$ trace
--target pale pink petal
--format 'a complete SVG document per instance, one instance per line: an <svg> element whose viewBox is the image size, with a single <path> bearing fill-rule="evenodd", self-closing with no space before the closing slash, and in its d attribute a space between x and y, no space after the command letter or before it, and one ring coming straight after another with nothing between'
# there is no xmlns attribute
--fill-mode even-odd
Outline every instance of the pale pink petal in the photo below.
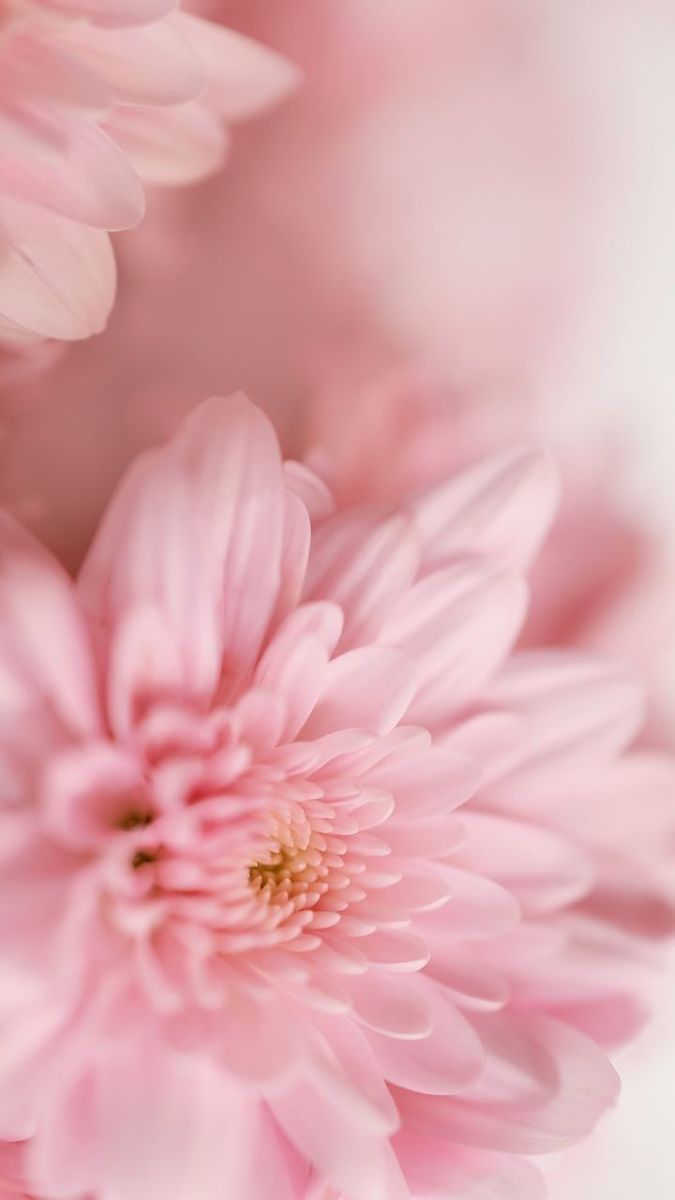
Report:
<svg viewBox="0 0 675 1200"><path fill-rule="evenodd" d="M193 183L206 177L221 166L225 158L228 142L227 136L218 117L204 104L197 100L164 108L148 108L129 104L117 107L105 124L105 128L130 161L144 182L155 185L172 186Z"/></svg>
<svg viewBox="0 0 675 1200"><path fill-rule="evenodd" d="M408 715L411 722L432 728L449 723L450 716L478 692L501 664L515 641L523 621L527 598L524 582L517 576L471 561L428 575L408 590L395 605L380 634L383 643L397 646L416 662L419 683L417 695Z"/></svg>
<svg viewBox="0 0 675 1200"><path fill-rule="evenodd" d="M126 1196L131 1200L183 1200L189 1193L211 1198L227 1196L235 1200L262 1200L272 1179L281 1198L294 1200L297 1167L290 1149L276 1132L259 1098L230 1084L205 1058L163 1053L152 1034L142 1044L138 1041L118 1044L99 1060L98 1068L86 1082L82 1099L82 1084L75 1080L64 1115L55 1110L52 1123L42 1127L32 1146L29 1162L32 1177L40 1189L64 1196L82 1188L82 1177L89 1173L87 1191L91 1190L92 1180L102 1175L112 1195ZM68 1153L61 1140L78 1128L87 1145L87 1155ZM263 1138L266 1151L266 1166L259 1165L259 1138Z"/></svg>
<svg viewBox="0 0 675 1200"><path fill-rule="evenodd" d="M376 732L388 732L400 721L408 708L416 690L414 664L396 649L380 646L369 646L350 651L332 660L326 671L325 685L314 709L302 733L304 738L315 738L342 728L356 726Z"/></svg>
<svg viewBox="0 0 675 1200"><path fill-rule="evenodd" d="M428 963L430 955L424 940L416 934L406 930L388 930L382 929L360 940L359 949L373 965L386 967L388 970L417 972Z"/></svg>
<svg viewBox="0 0 675 1200"><path fill-rule="evenodd" d="M419 550L414 523L405 514L398 514L385 520L377 513L363 511L350 516L340 515L322 524L314 534L305 594L314 599L330 599L342 606L345 613L345 625L342 647L348 649L372 641L381 629L390 610L401 597L407 597L419 564Z"/></svg>
<svg viewBox="0 0 675 1200"><path fill-rule="evenodd" d="M543 1178L534 1166L512 1156L471 1151L461 1146L404 1130L395 1138L395 1147L407 1180L416 1195L444 1196L444 1200L545 1200L546 1190Z"/></svg>
<svg viewBox="0 0 675 1200"><path fill-rule="evenodd" d="M467 837L455 860L471 870L495 880L515 895L526 916L539 915L572 904L592 890L598 874L592 859L561 835L525 821L518 821L487 813L472 812L463 814L463 822Z"/></svg>
<svg viewBox="0 0 675 1200"><path fill-rule="evenodd" d="M462 1091L479 1077L484 1067L484 1056L480 1040L469 1023L462 1015L441 985L431 981L424 991L430 1006L433 1025L430 1033L420 1040L408 1041L382 1036L372 1031L368 1032L368 1040L389 1083L418 1092L435 1095L448 1095Z"/></svg>
<svg viewBox="0 0 675 1200"><path fill-rule="evenodd" d="M630 741L638 729L643 713L643 692L635 678L627 668L605 660L551 651L532 651L514 656L501 675L490 688L486 700L487 707L505 708L525 718L527 725L526 738L509 759L501 761L501 770L535 770L545 764L549 773L554 762L562 764L572 751L578 762L591 762L612 757Z"/></svg>
<svg viewBox="0 0 675 1200"><path fill-rule="evenodd" d="M474 759L441 746L428 746L418 753L404 744L397 753L390 754L382 761L367 771L365 778L369 785L391 793L395 798L395 810L392 816L392 823L447 814L462 804L477 790L481 777L480 764Z"/></svg>
<svg viewBox="0 0 675 1200"><path fill-rule="evenodd" d="M99 848L110 840L116 831L131 819L142 820L148 813L148 800L140 763L113 744L104 742L91 742L84 752L79 746L54 757L45 773L41 794L45 825L50 835L62 845L79 851Z"/></svg>
<svg viewBox="0 0 675 1200"><path fill-rule="evenodd" d="M120 29L78 23L64 32L62 37L66 45L86 55L86 60L114 91L117 99L128 103L175 104L187 101L196 96L204 82L204 69L199 57L169 21L164 21Z"/></svg>
<svg viewBox="0 0 675 1200"><path fill-rule="evenodd" d="M390 974L384 971L372 969L367 976L353 976L347 980L355 1014L360 1022L368 1029L395 1039L414 1040L427 1037L433 1026L431 1002L427 993L415 979Z"/></svg>
<svg viewBox="0 0 675 1200"><path fill-rule="evenodd" d="M230 1073L248 1083L268 1084L289 1074L300 1056L302 1047L302 1032L300 1020L289 1006L281 1003L280 998L270 989L265 1000L235 986L228 997L223 1019L222 1039L218 1057Z"/></svg>
<svg viewBox="0 0 675 1200"><path fill-rule="evenodd" d="M310 518L303 500L293 489L284 470L284 481L287 488L285 500L284 526L281 571L277 602L271 621L273 627L294 611L301 599L303 592L310 551L311 533Z"/></svg>
<svg viewBox="0 0 675 1200"><path fill-rule="evenodd" d="M603 1053L589 1039L561 1024L533 1014L521 1015L499 1013L480 1019L479 1030L489 1061L483 1079L459 1099L434 1098L397 1090L396 1097L405 1123L411 1130L476 1146L518 1154L537 1154L561 1149L591 1131L601 1114L617 1100L618 1078Z"/></svg>
<svg viewBox="0 0 675 1200"><path fill-rule="evenodd" d="M312 603L301 606L290 615L274 636L262 657L255 672L255 682L262 687L277 691L286 698L288 715L283 737L291 740L306 722L323 687L327 665L339 639L342 627L342 614L337 606L327 603Z"/></svg>
<svg viewBox="0 0 675 1200"><path fill-rule="evenodd" d="M0 162L0 190L8 196L42 206L73 221L110 231L131 228L142 219L145 209L145 198L140 180L126 158L108 135L96 125L77 121L70 121L61 125L62 144L57 154L37 158L34 153L10 157Z"/></svg>
<svg viewBox="0 0 675 1200"><path fill-rule="evenodd" d="M178 0L39 0L40 5L58 12L70 13L79 16L86 16L95 21L114 26L118 24L142 24L152 21L169 13L176 7Z"/></svg>
<svg viewBox="0 0 675 1200"><path fill-rule="evenodd" d="M269 424L242 395L225 400L215 400L201 407L186 421L173 444L146 457L131 470L119 488L83 568L78 585L91 614L105 626L115 627L130 604L155 605L175 641L186 686L208 694L220 680L223 689L230 690L249 672L258 653L277 599L283 529L281 466L277 444Z"/></svg>
<svg viewBox="0 0 675 1200"><path fill-rule="evenodd" d="M448 481L421 493L415 500L414 509L423 536L428 566L439 566L462 551L490 555L517 567L527 566L547 532L557 505L557 478L553 465L543 454L527 449L517 449L499 454L452 476Z"/></svg>
<svg viewBox="0 0 675 1200"><path fill-rule="evenodd" d="M298 85L300 77L297 69L288 61L272 50L255 42L236 31L206 22L191 14L181 12L174 17L175 24L199 53L204 65L208 81L207 100L223 116L232 121L241 120L261 112L284 97Z"/></svg>
<svg viewBox="0 0 675 1200"><path fill-rule="evenodd" d="M481 962L476 953L475 944L470 944L470 948L463 948L458 942L448 939L444 940L442 935L433 940L433 955L426 969L426 974L441 983L449 994L460 1007L472 1010L490 1011L502 1008L508 1002L510 995L504 972L490 962Z"/></svg>
<svg viewBox="0 0 675 1200"><path fill-rule="evenodd" d="M3 242L2 267L0 274L0 321L42 336L73 340L87 337L105 327L114 296L116 277L114 261L108 234L3 195L0 199L0 238Z"/></svg>
<svg viewBox="0 0 675 1200"><path fill-rule="evenodd" d="M454 937L479 938L499 936L513 927L519 919L520 911L516 898L505 888L488 877L452 866L436 864L435 868L443 880L451 898L446 908L437 912L430 912L419 918L419 926L425 936L443 941Z"/></svg>
<svg viewBox="0 0 675 1200"><path fill-rule="evenodd" d="M293 460L286 460L284 464L285 479L290 490L300 498L313 523L322 521L333 514L335 510L335 501L327 485L304 464Z"/></svg>
<svg viewBox="0 0 675 1200"><path fill-rule="evenodd" d="M18 737L20 721L33 721L43 708L74 736L95 734L99 727L98 707L89 641L72 583L56 562L8 515L0 513L0 709L2 713L1 736ZM8 682L13 676L16 690L3 688L5 670ZM13 696L20 706L14 707Z"/></svg>
<svg viewBox="0 0 675 1200"><path fill-rule="evenodd" d="M320 1022L321 1041L311 1047L311 1079L332 1106L342 1107L346 1118L359 1121L363 1130L374 1136L391 1135L399 1128L398 1113L366 1034L352 1020L341 1017L325 1017Z"/></svg>
<svg viewBox="0 0 675 1200"><path fill-rule="evenodd" d="M270 1099L270 1104L276 1118L289 1139L312 1164L331 1182L353 1200L409 1200L409 1195L393 1152L387 1140L368 1135L357 1120L352 1120L326 1098L308 1081L300 1079L276 1092Z"/></svg>

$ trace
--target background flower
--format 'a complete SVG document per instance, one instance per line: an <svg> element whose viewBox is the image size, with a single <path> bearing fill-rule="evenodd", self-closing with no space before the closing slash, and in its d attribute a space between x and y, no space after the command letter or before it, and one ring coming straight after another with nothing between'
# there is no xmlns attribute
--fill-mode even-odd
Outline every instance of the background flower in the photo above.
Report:
<svg viewBox="0 0 675 1200"><path fill-rule="evenodd" d="M221 165L227 145L224 121L236 121L258 112L285 93L296 79L292 68L277 55L234 32L179 11L177 0L142 0L138 3L89 0L55 3L50 0L9 0L0 13L0 338L21 341L37 336L77 340L103 329L115 291L115 269L107 231L131 228L141 220L145 207L143 183L180 184L202 178Z"/></svg>

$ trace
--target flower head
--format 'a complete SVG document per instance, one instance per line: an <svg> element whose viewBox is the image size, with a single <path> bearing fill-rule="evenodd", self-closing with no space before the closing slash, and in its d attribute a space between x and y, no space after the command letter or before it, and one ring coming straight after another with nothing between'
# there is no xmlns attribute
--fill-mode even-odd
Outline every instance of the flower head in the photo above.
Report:
<svg viewBox="0 0 675 1200"><path fill-rule="evenodd" d="M646 786L644 768L623 752L640 719L640 692L619 668L575 655L511 655L526 608L525 571L548 526L555 503L555 478L546 458L524 448L501 454L411 497L401 510L371 505L335 514L329 490L303 466L283 463L270 424L243 396L201 405L167 446L137 460L113 500L75 585L9 517L2 524L0 591L0 729L3 781L0 942L0 1135L26 1142L24 1170L34 1192L47 1196L254 1200L273 1194L285 1200L397 1200L438 1194L463 1197L497 1177L504 1196L539 1196L539 1173L522 1157L563 1147L587 1132L617 1092L614 1070L587 1033L617 1036L636 1019L625 938L602 937L601 922L575 907L592 890L604 843L601 814L589 817L597 838L582 844L539 819L564 794L572 806L605 811L617 794Z"/></svg>
<svg viewBox="0 0 675 1200"><path fill-rule="evenodd" d="M0 338L16 342L43 336L69 340L85 337L103 328L114 296L115 272L108 232L133 227L144 213L143 184L177 184L201 178L219 166L227 149L224 121L236 121L257 112L284 93L293 84L293 70L280 57L243 36L180 11L178 0L5 0L0 6Z"/></svg>

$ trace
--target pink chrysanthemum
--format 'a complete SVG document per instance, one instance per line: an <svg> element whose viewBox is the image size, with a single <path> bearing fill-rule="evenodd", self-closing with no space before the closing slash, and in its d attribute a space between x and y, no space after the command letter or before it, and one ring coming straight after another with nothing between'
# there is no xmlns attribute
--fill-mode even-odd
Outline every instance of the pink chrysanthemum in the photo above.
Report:
<svg viewBox="0 0 675 1200"><path fill-rule="evenodd" d="M559 1149L586 1133L616 1094L616 1074L586 1029L610 1041L635 1020L626 938L577 906L594 886L611 805L660 781L638 757L622 755L640 719L640 693L620 668L565 653L510 655L526 609L525 571L556 505L555 477L546 459L526 449L502 454L412 497L400 511L372 505L335 515L327 488L296 463L283 466L272 427L246 399L235 397L196 409L171 444L140 459L120 486L76 584L8 517L2 523L0 590L0 721L4 841L0 869L0 1135L25 1144L21 1170L36 1195L123 1200L334 1200L406 1200L410 1197L538 1197L543 1183L524 1156ZM589 824L585 842L544 827L539 815L565 802Z"/></svg>
<svg viewBox="0 0 675 1200"><path fill-rule="evenodd" d="M103 328L116 288L114 262L107 232L133 227L144 212L143 183L178 184L204 177L221 163L227 145L224 123L250 116L283 94L294 81L293 69L282 58L241 35L179 11L179 0L4 0L0 5L0 338L20 341L37 335L69 340L85 337Z"/></svg>

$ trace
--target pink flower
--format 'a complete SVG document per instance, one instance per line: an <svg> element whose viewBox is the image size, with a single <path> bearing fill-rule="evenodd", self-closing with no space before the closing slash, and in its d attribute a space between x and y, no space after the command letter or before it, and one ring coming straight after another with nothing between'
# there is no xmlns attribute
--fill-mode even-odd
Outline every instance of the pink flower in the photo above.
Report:
<svg viewBox="0 0 675 1200"><path fill-rule="evenodd" d="M0 338L21 341L34 336L79 339L103 329L115 293L115 270L108 232L133 227L144 213L144 184L177 184L200 179L220 166L227 146L223 120L236 121L256 113L287 91L294 81L294 71L281 57L238 34L179 11L179 0L9 0L0 7Z"/></svg>
<svg viewBox="0 0 675 1200"><path fill-rule="evenodd" d="M98 1200L268 1200L405 1200L413 1195L540 1197L541 1177L523 1156L559 1149L587 1133L616 1094L616 1074L584 1029L609 1042L636 1022L631 939L580 906L614 847L617 815L638 795L647 816L652 791L672 785L672 764L623 753L640 722L640 692L621 668L576 654L511 654L526 610L525 573L555 510L556 479L546 458L523 448L500 454L411 496L403 507L368 505L335 514L329 490L306 467L282 461L270 424L243 396L202 404L168 445L136 461L113 500L76 583L8 516L2 523L0 590L0 732L4 832L0 874L0 1134L10 1141L27 1140L24 1167L32 1191L46 1197L95 1195ZM551 810L574 813L565 834L546 827ZM577 837L580 808L590 833Z"/></svg>

